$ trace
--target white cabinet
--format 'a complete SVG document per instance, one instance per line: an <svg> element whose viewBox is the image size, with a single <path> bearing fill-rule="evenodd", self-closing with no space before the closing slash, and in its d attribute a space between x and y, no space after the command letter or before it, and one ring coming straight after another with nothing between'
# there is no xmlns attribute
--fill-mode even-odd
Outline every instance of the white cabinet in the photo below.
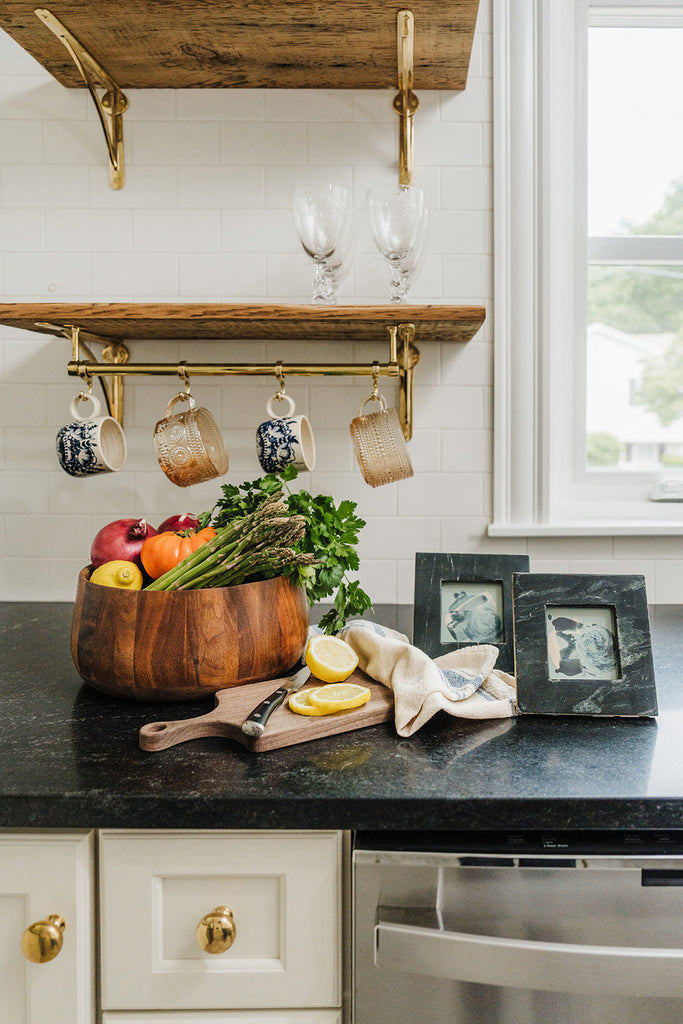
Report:
<svg viewBox="0 0 683 1024"><path fill-rule="evenodd" d="M98 833L23 832L0 834L0 1024L117 1024L340 1024L342 995L342 832L332 831L224 831L104 830ZM48 963L31 963L22 955L21 940L26 927L56 914L66 922L60 953ZM196 934L199 921L220 906L230 906L235 928L233 944L223 952L209 953L200 947ZM99 943L100 978L95 978L95 943ZM99 892L95 894L94 879L99 876Z"/></svg>
<svg viewBox="0 0 683 1024"><path fill-rule="evenodd" d="M340 1003L340 977L341 833L332 832L132 832L103 832L100 847L102 1002L104 1010L149 1010L338 1007ZM201 950L196 938L197 923L217 907L226 905L232 909L236 932L234 942L225 952L214 954Z"/></svg>
<svg viewBox="0 0 683 1024"><path fill-rule="evenodd" d="M95 1018L94 999L93 915L93 837L91 833L35 833L0 834L0 1019L8 1024L92 1024ZM53 916L61 918L64 923L62 947L50 962L35 963L26 959L20 945L26 928Z"/></svg>

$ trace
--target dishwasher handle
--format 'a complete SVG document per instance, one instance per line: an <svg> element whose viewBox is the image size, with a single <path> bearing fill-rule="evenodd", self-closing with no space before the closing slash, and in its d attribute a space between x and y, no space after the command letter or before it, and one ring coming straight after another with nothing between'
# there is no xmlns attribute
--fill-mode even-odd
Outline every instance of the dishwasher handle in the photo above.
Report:
<svg viewBox="0 0 683 1024"><path fill-rule="evenodd" d="M587 945L507 938L452 931L410 923L411 913L420 921L425 912L414 914L413 908L386 908L388 920L382 916L384 908L380 908L375 930L375 965L448 980L548 991L650 997L680 998L683 988L683 949ZM395 916L401 916L403 920L397 924Z"/></svg>

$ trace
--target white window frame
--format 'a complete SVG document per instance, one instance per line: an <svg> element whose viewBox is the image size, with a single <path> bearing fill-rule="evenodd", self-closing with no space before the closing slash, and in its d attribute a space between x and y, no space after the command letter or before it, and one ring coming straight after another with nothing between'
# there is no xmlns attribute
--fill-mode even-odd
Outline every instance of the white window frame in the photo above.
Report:
<svg viewBox="0 0 683 1024"><path fill-rule="evenodd" d="M552 468L572 464L575 472L584 458L582 445L569 454L564 436L553 425L574 418L574 402L584 400L567 382L580 379L585 359L586 304L585 285L588 254L585 217L585 66L589 0L493 0L494 94L494 335L495 339L494 404L494 500L490 536L683 534L683 504L633 499L633 474L612 475L608 503L604 499L604 485L594 478L569 502L560 498ZM639 2L680 25L671 9L681 0L662 0L654 6ZM643 475L643 493L660 474ZM619 6L625 10L636 7L637 0L625 0ZM591 0L613 7L609 0Z"/></svg>

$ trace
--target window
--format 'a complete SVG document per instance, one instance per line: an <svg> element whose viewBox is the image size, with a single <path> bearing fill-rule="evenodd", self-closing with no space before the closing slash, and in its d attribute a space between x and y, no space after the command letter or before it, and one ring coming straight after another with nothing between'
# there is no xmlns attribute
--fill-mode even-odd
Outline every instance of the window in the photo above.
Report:
<svg viewBox="0 0 683 1024"><path fill-rule="evenodd" d="M494 503L491 535L683 532L683 505L651 500L656 484L668 499L683 490L683 64L683 2L613 4L598 0L494 0L495 341L496 345Z"/></svg>

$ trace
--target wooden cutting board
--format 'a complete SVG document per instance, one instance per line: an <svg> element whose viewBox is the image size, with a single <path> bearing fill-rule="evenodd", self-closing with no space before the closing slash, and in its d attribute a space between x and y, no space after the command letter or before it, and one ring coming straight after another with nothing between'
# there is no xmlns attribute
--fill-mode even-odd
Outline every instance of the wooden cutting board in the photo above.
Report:
<svg viewBox="0 0 683 1024"><path fill-rule="evenodd" d="M139 745L145 751L159 751L183 742L203 737L223 737L235 740L252 752L263 752L363 728L391 720L394 712L393 694L390 689L369 679L361 670L356 670L347 681L370 687L372 694L370 700L361 707L323 716L304 716L291 711L286 702L271 714L263 734L256 738L245 735L240 727L252 710L281 684L282 680L271 680L234 687L217 692L215 709L200 717L148 723L139 730ZM301 691L321 685L319 681L313 678Z"/></svg>

